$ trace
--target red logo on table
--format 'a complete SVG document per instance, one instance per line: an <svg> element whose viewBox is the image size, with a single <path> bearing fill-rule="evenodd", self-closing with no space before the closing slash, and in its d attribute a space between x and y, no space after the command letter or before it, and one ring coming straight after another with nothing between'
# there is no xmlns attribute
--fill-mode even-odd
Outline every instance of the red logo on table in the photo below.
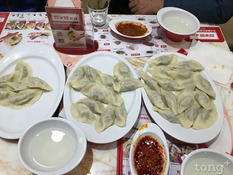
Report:
<svg viewBox="0 0 233 175"><path fill-rule="evenodd" d="M204 42L224 42L224 40L225 40L221 31L220 27L200 27L200 28L194 35L190 36L191 37L185 40L190 42L194 39L197 40Z"/></svg>

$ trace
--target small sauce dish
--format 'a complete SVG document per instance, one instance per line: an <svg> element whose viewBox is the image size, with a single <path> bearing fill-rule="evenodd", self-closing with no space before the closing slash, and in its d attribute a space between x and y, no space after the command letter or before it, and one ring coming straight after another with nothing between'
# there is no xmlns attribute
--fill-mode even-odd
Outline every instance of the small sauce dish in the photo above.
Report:
<svg viewBox="0 0 233 175"><path fill-rule="evenodd" d="M166 34L167 37L171 40L175 42L179 42L183 40L184 39L188 38L199 30L200 26L200 22L199 21L194 15L187 11L179 8L173 7L166 7L161 9L160 9L157 14L157 18L158 22Z"/></svg>
<svg viewBox="0 0 233 175"><path fill-rule="evenodd" d="M156 174L155 172L157 172L162 175L166 175L168 174L169 162L170 162L169 157L169 151L166 139L163 132L162 131L156 124L151 123L147 123L143 125L142 125L135 134L135 135L131 144L130 151L129 160L130 158L130 166L131 172L133 175L140 174L149 174L152 172ZM140 167L140 172L137 171L137 167Z"/></svg>
<svg viewBox="0 0 233 175"><path fill-rule="evenodd" d="M182 163L181 168L181 175L228 175L232 174L233 170L233 157L225 153L215 150L206 148L204 149L198 149L188 154L187 156Z"/></svg>
<svg viewBox="0 0 233 175"><path fill-rule="evenodd" d="M85 137L81 129L74 123L68 120L59 118L51 118L49 119L43 120L29 127L22 135L19 140L18 147L18 156L20 160L24 167L30 171L35 174L45 175L58 174L64 174L70 171L74 168L80 163L84 156L86 151L87 142Z"/></svg>

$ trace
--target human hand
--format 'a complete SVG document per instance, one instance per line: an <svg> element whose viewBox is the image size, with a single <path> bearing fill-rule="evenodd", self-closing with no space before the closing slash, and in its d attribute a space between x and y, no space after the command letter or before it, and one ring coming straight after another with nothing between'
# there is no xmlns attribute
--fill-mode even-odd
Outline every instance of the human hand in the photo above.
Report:
<svg viewBox="0 0 233 175"><path fill-rule="evenodd" d="M132 13L139 14L156 14L160 8L161 9L163 6L164 0L128 0L130 1L129 5L129 9L130 8Z"/></svg>

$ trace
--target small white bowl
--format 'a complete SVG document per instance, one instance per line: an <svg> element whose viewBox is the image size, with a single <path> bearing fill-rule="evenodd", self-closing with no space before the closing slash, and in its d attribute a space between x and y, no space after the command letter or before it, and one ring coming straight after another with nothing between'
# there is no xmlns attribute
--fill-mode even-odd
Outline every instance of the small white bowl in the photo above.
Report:
<svg viewBox="0 0 233 175"><path fill-rule="evenodd" d="M162 149L162 153L164 161L162 174L166 175L168 174L169 162L170 162L169 155L169 151L167 143L167 141L164 134L160 128L155 124L151 123L147 123L143 125L142 125L135 134L135 135L131 144L129 157L130 161L130 165L131 173L132 175L136 175L137 174L135 169L134 162L134 157L135 149L138 143L142 138L146 136L150 136L154 139L161 145Z"/></svg>
<svg viewBox="0 0 233 175"><path fill-rule="evenodd" d="M51 118L39 122L29 127L23 134L19 139L18 148L18 155L20 160L24 167L30 171L35 174L45 175L60 174L64 174L70 171L74 168L80 163L84 156L86 151L87 142L85 137L81 129L77 125L70 121L65 119L57 118Z"/></svg>
<svg viewBox="0 0 233 175"><path fill-rule="evenodd" d="M193 175L191 174L200 175L206 174L217 175L228 175L232 174L233 170L233 157L225 153L220 152L212 149L199 149L192 152L188 154L188 155L184 160L181 166L181 175Z"/></svg>
<svg viewBox="0 0 233 175"><path fill-rule="evenodd" d="M198 31L200 27L200 23L199 21L194 15L187 11L179 8L173 7L166 7L161 9L160 9L157 14L157 18L158 22L163 29L169 39L173 41L178 42L182 41L182 40L187 38L194 34Z"/></svg>

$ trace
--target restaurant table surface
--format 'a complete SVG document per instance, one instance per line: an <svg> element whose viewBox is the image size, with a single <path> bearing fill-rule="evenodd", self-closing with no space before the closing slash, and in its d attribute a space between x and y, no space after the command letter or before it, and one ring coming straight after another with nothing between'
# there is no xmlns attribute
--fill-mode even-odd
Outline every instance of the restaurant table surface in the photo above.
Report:
<svg viewBox="0 0 233 175"><path fill-rule="evenodd" d="M117 169L117 160L118 162L117 156L118 156L117 152L118 142L114 140L114 142L106 144L97 144L88 142L87 146L87 150L83 160L75 169L68 173L68 175L76 174L81 175L87 174L98 175L102 175L121 174ZM12 140L0 139L0 175L12 175L16 174L25 175L32 174L22 166L17 156L17 146L18 140ZM217 82L216 84L220 93L224 106L225 104L226 112L228 113L231 125L233 124L233 106L232 108L233 100L233 96L232 89L228 86L223 86ZM183 42L177 43L173 42L167 39L164 40L168 46L168 50L172 52L180 51L180 49L188 50L191 45L191 42L181 41ZM137 70L142 69L145 63L150 57L130 57L126 58L133 66ZM224 49L229 50L229 49L225 40L221 42L209 42L210 44ZM125 17L125 15L109 15L109 18L118 17ZM229 83L233 81L232 75ZM70 72L70 67L66 69ZM1 54L4 56L4 53Z"/></svg>

